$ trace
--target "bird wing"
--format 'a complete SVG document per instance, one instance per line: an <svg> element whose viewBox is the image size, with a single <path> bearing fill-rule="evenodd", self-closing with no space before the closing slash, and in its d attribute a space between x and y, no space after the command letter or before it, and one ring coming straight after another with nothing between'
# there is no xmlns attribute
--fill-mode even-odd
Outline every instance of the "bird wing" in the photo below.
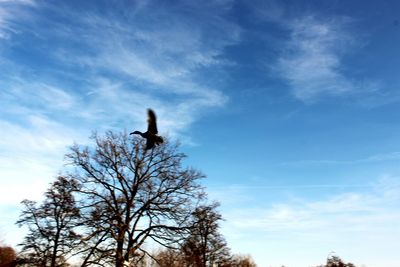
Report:
<svg viewBox="0 0 400 267"><path fill-rule="evenodd" d="M145 149L147 150L153 148L155 144L155 142L149 138L148 137L146 144L146 148Z"/></svg>
<svg viewBox="0 0 400 267"><path fill-rule="evenodd" d="M153 134L157 134L158 132L156 122L156 116L153 110L149 109L148 110L148 131Z"/></svg>

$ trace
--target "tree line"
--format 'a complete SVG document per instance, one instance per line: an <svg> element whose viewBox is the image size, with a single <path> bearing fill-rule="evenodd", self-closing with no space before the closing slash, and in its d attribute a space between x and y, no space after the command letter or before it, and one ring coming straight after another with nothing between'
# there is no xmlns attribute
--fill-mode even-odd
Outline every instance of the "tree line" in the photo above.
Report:
<svg viewBox="0 0 400 267"><path fill-rule="evenodd" d="M63 267L72 266L82 267L89 266L169 266L206 267L210 266L231 267L256 267L250 256L233 255L218 228L222 218L218 210L218 203L209 201L205 191L199 182L204 176L200 171L182 164L186 156L179 151L179 145L168 142L151 150L145 150L143 141L123 133L115 133L110 131L103 135L93 134L92 139L94 143L91 147L74 144L66 156L66 166L45 193L43 202L38 203L28 199L22 202L23 208L17 225L27 228L27 233L20 245L21 251L13 262L19 266ZM154 252L154 247L162 248Z"/></svg>
<svg viewBox="0 0 400 267"><path fill-rule="evenodd" d="M166 141L164 145L146 151L144 141L121 133L108 132L104 135L92 134L93 145L85 146L74 144L66 156L66 164L61 174L57 176L45 193L43 201L39 203L29 200L22 200L23 208L17 225L27 228L27 233L22 242L18 253L11 247L0 244L0 267L28 266L49 267L124 266L153 267L257 267L249 255L233 255L220 231L221 215L218 210L219 203L209 201L205 191L199 182L205 177L200 171L183 165L186 156L179 151L179 146ZM336 256L331 256L325 264L317 267L356 267L351 263L346 263Z"/></svg>

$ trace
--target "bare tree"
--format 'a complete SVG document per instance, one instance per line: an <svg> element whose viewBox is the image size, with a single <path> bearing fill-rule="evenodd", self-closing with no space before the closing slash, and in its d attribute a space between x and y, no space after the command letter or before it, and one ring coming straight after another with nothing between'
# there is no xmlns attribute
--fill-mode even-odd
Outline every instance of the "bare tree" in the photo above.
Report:
<svg viewBox="0 0 400 267"><path fill-rule="evenodd" d="M327 262L326 267L354 267L356 266L352 263L347 263L343 262L343 261L339 256L333 255L327 259Z"/></svg>
<svg viewBox="0 0 400 267"><path fill-rule="evenodd" d="M213 204L200 206L192 213L192 222L193 226L189 235L182 247L183 252L188 266L201 267L212 266L216 263L218 266L227 265L230 261L230 252L225 240L219 232L219 223L222 219L221 215L215 210L219 206L218 202Z"/></svg>
<svg viewBox="0 0 400 267"><path fill-rule="evenodd" d="M352 263L345 263L339 256L333 255L329 257L328 256L326 265L320 265L316 267L354 267L356 266Z"/></svg>
<svg viewBox="0 0 400 267"><path fill-rule="evenodd" d="M231 262L232 263L228 266L231 267L255 267L257 266L253 260L249 255L243 255L237 254L239 255L233 255Z"/></svg>
<svg viewBox="0 0 400 267"><path fill-rule="evenodd" d="M191 224L190 233L180 247L176 249L165 249L156 254L155 258L158 267L205 267L210 266L227 267L242 267L237 256L234 261L231 256L225 240L219 231L219 224L222 219L221 215L217 212L218 203L213 203L209 205L201 205L195 209L190 218L190 226ZM243 267L247 267L245 264Z"/></svg>
<svg viewBox="0 0 400 267"><path fill-rule="evenodd" d="M156 266L163 267L187 267L187 266L184 255L180 250L168 248L158 252L154 257L154 260L156 264Z"/></svg>
<svg viewBox="0 0 400 267"><path fill-rule="evenodd" d="M148 240L169 247L180 241L189 228L188 220L198 202L204 197L204 192L196 181L204 176L194 169L181 167L185 155L177 151L178 146L166 143L151 150L144 150L144 142L138 139L130 137L126 134L118 134L109 132L102 136L94 134L92 138L95 142L95 147L82 147L78 145L73 146L67 158L76 171L69 175L81 185L78 194L81 210L84 217L83 221L87 231L83 239L86 245L82 266L93 265L112 265L120 267L136 258L148 253L143 247L144 242Z"/></svg>
<svg viewBox="0 0 400 267"><path fill-rule="evenodd" d="M66 260L79 241L79 236L75 233L74 228L78 225L79 211L75 205L75 200L71 192L77 189L77 184L73 181L60 175L46 192L44 202L38 206L36 202L28 200L23 201L24 208L17 223L20 226L28 226L28 233L21 244L22 248L22 256L26 258L28 263L38 266L48 266L52 267L61 266L66 266Z"/></svg>

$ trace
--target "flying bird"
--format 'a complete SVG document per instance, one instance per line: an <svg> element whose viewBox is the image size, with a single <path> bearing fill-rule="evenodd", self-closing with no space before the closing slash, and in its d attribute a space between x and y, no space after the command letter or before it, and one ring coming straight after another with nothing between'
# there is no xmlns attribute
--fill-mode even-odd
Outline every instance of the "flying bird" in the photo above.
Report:
<svg viewBox="0 0 400 267"><path fill-rule="evenodd" d="M162 143L163 143L163 138L157 135L158 133L156 121L156 116L153 110L149 109L148 110L148 127L147 131L143 133L139 131L135 131L130 133L132 136L132 134L136 134L141 136L147 140L146 145L146 150L151 149L153 148L155 144L158 145Z"/></svg>

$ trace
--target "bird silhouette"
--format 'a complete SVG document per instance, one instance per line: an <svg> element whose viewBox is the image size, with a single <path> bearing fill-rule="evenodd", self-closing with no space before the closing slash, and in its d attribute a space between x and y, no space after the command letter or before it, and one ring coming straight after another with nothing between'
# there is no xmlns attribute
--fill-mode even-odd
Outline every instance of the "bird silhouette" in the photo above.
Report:
<svg viewBox="0 0 400 267"><path fill-rule="evenodd" d="M135 131L130 133L132 136L132 134L136 134L141 136L147 140L146 145L146 150L151 149L153 148L155 144L158 145L162 143L163 143L163 138L157 135L158 133L156 121L156 116L153 110L149 109L148 110L148 127L147 131L143 133L139 131Z"/></svg>

